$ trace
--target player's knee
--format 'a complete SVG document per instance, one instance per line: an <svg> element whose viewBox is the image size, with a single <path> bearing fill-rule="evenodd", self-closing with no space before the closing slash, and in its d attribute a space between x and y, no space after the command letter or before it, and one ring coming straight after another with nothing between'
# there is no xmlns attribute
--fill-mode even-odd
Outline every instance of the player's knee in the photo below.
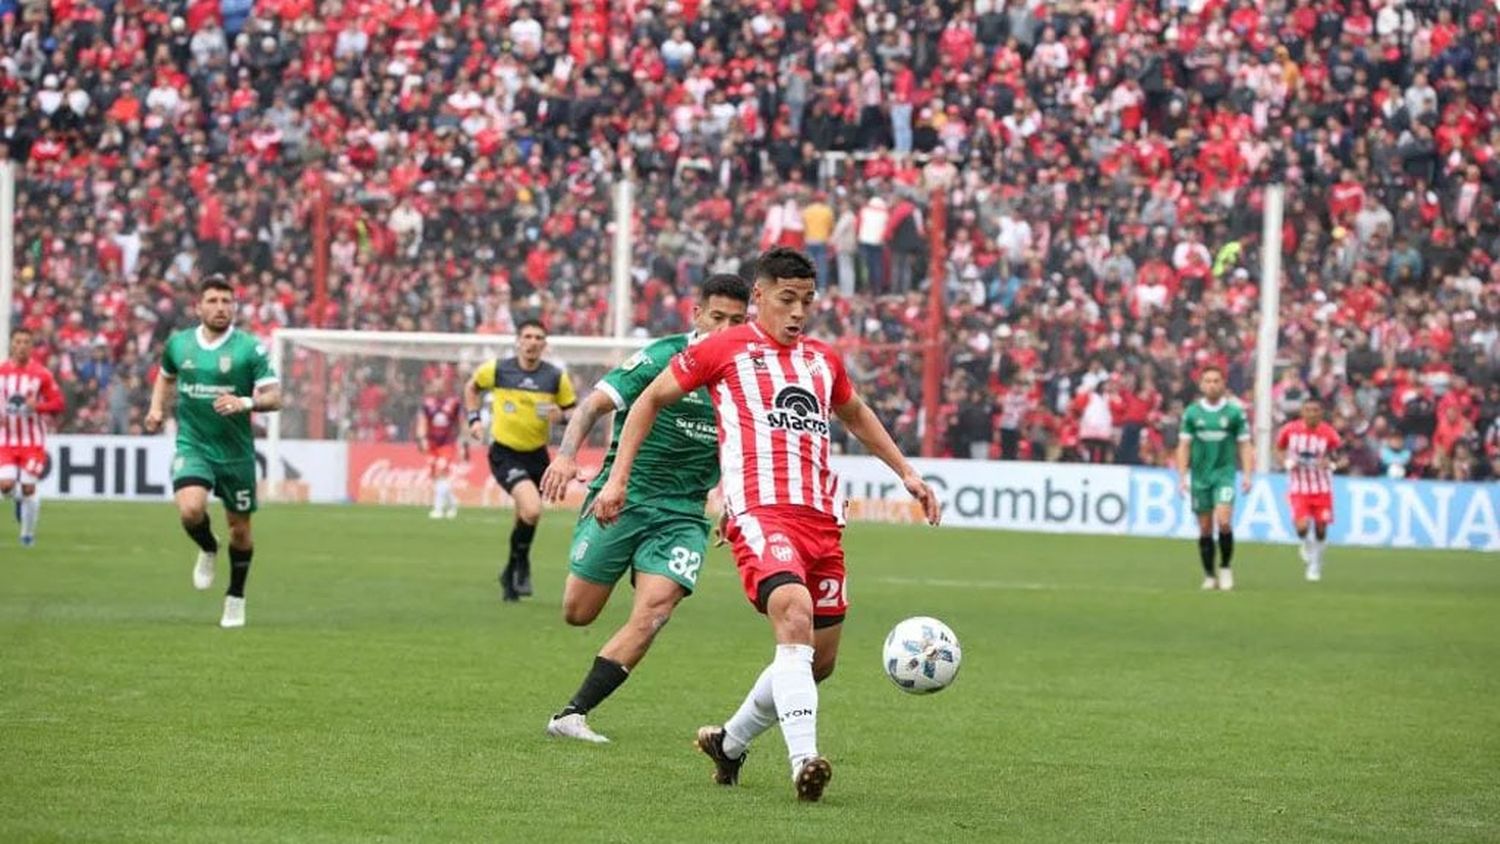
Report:
<svg viewBox="0 0 1500 844"><path fill-rule="evenodd" d="M249 522L231 522L230 527L231 544L235 547L240 548L246 548L250 547L253 541L251 528Z"/></svg>
<svg viewBox="0 0 1500 844"><path fill-rule="evenodd" d="M518 502L516 512L517 519L522 522L533 526L537 524L541 515L541 508L539 504L528 502L523 504Z"/></svg>
<svg viewBox="0 0 1500 844"><path fill-rule="evenodd" d="M600 612L601 607L584 602L565 598L563 605L563 617L566 624L579 627L586 626L592 623Z"/></svg>
<svg viewBox="0 0 1500 844"><path fill-rule="evenodd" d="M8 481L0 481L0 495L9 495L15 486L14 482L6 480Z"/></svg>
<svg viewBox="0 0 1500 844"><path fill-rule="evenodd" d="M203 521L206 516L206 509L204 505L200 503L179 503L178 507L180 519L183 525L190 527L197 525Z"/></svg>
<svg viewBox="0 0 1500 844"><path fill-rule="evenodd" d="M812 670L815 682L820 683L829 678L834 672L837 660L836 655L825 655L819 654L815 656Z"/></svg>
<svg viewBox="0 0 1500 844"><path fill-rule="evenodd" d="M813 615L810 607L803 607L793 602L777 608L769 614L779 642L808 642L812 641L813 623Z"/></svg>
<svg viewBox="0 0 1500 844"><path fill-rule="evenodd" d="M37 488L35 484L21 484L21 492L24 497L30 497L35 495Z"/></svg>

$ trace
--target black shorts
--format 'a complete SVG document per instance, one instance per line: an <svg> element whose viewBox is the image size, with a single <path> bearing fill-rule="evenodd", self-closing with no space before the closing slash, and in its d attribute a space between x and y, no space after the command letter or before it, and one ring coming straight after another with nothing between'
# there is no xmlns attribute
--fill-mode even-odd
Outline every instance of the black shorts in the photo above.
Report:
<svg viewBox="0 0 1500 844"><path fill-rule="evenodd" d="M489 465L493 476L498 485L509 494L519 482L529 480L539 486L544 473L550 462L550 455L546 447L530 451L519 451L497 443L491 443L488 455Z"/></svg>

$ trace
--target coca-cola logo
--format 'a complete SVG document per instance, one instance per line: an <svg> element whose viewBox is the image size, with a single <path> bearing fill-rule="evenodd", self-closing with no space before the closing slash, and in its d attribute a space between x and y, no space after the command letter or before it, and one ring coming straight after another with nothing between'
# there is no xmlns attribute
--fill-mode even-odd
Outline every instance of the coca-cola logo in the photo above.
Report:
<svg viewBox="0 0 1500 844"><path fill-rule="evenodd" d="M360 476L360 487L389 487L394 486L409 487L430 485L429 473L425 467L397 467L388 459L377 459L369 464Z"/></svg>

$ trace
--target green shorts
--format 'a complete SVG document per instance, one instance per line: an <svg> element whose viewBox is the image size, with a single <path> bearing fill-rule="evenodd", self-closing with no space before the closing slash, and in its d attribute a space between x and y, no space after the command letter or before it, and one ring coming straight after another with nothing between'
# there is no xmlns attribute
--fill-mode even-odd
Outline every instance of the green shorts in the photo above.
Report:
<svg viewBox="0 0 1500 844"><path fill-rule="evenodd" d="M189 486L200 486L210 489L223 503L228 512L248 514L258 510L257 492L257 468L254 459L229 462L222 462L210 460L192 451L179 450L172 463L173 492Z"/></svg>
<svg viewBox="0 0 1500 844"><path fill-rule="evenodd" d="M671 579L691 595L707 550L708 522L700 515L692 515L635 504L624 509L615 523L607 528L600 525L592 515L583 516L576 525L570 551L569 571L579 578L602 585L613 585L628 571L657 575ZM591 496L584 506L585 511L593 500Z"/></svg>
<svg viewBox="0 0 1500 844"><path fill-rule="evenodd" d="M1231 476L1226 478L1215 478L1204 484L1192 483L1191 490L1193 513L1200 514L1210 512L1219 507L1232 507L1236 499L1235 479Z"/></svg>

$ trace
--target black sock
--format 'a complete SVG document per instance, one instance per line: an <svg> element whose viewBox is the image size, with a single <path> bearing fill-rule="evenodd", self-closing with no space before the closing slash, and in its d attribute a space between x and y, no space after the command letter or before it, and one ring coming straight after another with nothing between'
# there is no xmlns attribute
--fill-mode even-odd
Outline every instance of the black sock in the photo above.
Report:
<svg viewBox="0 0 1500 844"><path fill-rule="evenodd" d="M512 563L524 567L529 567L529 553L537 526L518 519L515 523L510 539L510 558Z"/></svg>
<svg viewBox="0 0 1500 844"><path fill-rule="evenodd" d="M243 598L245 586L253 555L253 547L241 549L230 546L229 557L231 569L230 582L227 593L229 596Z"/></svg>
<svg viewBox="0 0 1500 844"><path fill-rule="evenodd" d="M212 554L216 553L218 549L218 544L213 534L209 517L205 514L201 520L195 525L183 525L186 532L204 552Z"/></svg>
<svg viewBox="0 0 1500 844"><path fill-rule="evenodd" d="M586 714L613 693L629 676L628 669L619 663L601 656L596 656L592 666L579 689L570 702L556 717L562 717L569 714Z"/></svg>
<svg viewBox="0 0 1500 844"><path fill-rule="evenodd" d="M1232 531L1221 531L1218 536L1218 542L1221 560L1220 564L1222 568L1230 568L1234 545Z"/></svg>
<svg viewBox="0 0 1500 844"><path fill-rule="evenodd" d="M1207 576L1213 577L1215 573L1214 563L1215 547L1213 536L1200 536L1198 542L1201 562L1204 570Z"/></svg>

